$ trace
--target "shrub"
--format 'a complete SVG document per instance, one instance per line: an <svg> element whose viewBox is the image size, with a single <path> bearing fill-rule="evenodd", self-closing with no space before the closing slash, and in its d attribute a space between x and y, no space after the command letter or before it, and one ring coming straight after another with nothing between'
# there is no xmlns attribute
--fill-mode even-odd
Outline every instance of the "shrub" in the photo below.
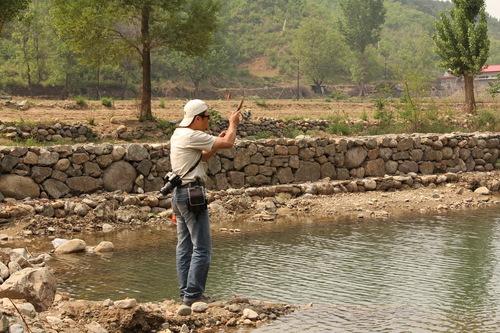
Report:
<svg viewBox="0 0 500 333"><path fill-rule="evenodd" d="M155 119L155 120L158 127L159 128L163 131L166 136L170 137L173 133L176 127L176 123L174 123L164 119L157 119L159 118Z"/></svg>
<svg viewBox="0 0 500 333"><path fill-rule="evenodd" d="M222 115L217 110L213 109L209 109L208 112L210 116L210 120L209 125L211 127L219 125L222 123L223 119Z"/></svg>
<svg viewBox="0 0 500 333"><path fill-rule="evenodd" d="M342 92L338 91L332 91L329 96L331 99L338 100L345 100L349 98L349 96L348 96Z"/></svg>
<svg viewBox="0 0 500 333"><path fill-rule="evenodd" d="M90 126L95 126L95 118L93 117L89 118L88 117L87 121Z"/></svg>
<svg viewBox="0 0 500 333"><path fill-rule="evenodd" d="M255 102L256 105L260 107L267 108L268 106L266 100L262 99L256 99Z"/></svg>
<svg viewBox="0 0 500 333"><path fill-rule="evenodd" d="M500 124L500 120L498 119L497 118L493 112L486 110L482 110L475 115L473 119L473 124L476 130L483 131L497 131Z"/></svg>
<svg viewBox="0 0 500 333"><path fill-rule="evenodd" d="M166 101L162 98L161 100L160 98L159 106L160 108L164 108L166 107L165 102Z"/></svg>
<svg viewBox="0 0 500 333"><path fill-rule="evenodd" d="M75 98L75 102L78 106L84 108L82 107L87 107L88 105L87 101L84 97L80 96L76 96Z"/></svg>
<svg viewBox="0 0 500 333"><path fill-rule="evenodd" d="M363 113L362 113L360 118L362 119L360 120L366 121L364 122L368 121L368 115L366 111L364 110L363 109Z"/></svg>
<svg viewBox="0 0 500 333"><path fill-rule="evenodd" d="M298 136L298 135L302 135L303 133L301 130L293 126L288 126L284 128L283 132L283 136L289 138L294 138Z"/></svg>
<svg viewBox="0 0 500 333"><path fill-rule="evenodd" d="M265 130L264 131L260 131L254 134L253 137L256 139L267 139L275 136L274 135L272 132Z"/></svg>
<svg viewBox="0 0 500 333"><path fill-rule="evenodd" d="M378 110L379 111L384 109L386 105L386 100L383 98L379 98L375 99L374 103L376 110Z"/></svg>
<svg viewBox="0 0 500 333"><path fill-rule="evenodd" d="M101 100L102 105L109 108L113 107L113 99L111 98L105 97L104 96Z"/></svg>
<svg viewBox="0 0 500 333"><path fill-rule="evenodd" d="M342 116L336 115L329 118L330 124L327 128L326 130L328 133L340 135L350 135L352 132L350 126L346 123L347 120L345 116Z"/></svg>

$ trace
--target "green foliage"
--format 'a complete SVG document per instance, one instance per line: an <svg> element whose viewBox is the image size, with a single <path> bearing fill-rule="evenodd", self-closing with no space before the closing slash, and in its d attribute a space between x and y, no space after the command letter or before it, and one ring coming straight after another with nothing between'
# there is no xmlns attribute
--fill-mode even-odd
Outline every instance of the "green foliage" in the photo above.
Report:
<svg viewBox="0 0 500 333"><path fill-rule="evenodd" d="M310 18L303 21L300 27L295 34L292 46L295 57L300 63L300 69L313 84L319 88L324 82L328 81L333 82L335 79L344 74L346 66L347 47L338 32L326 22L321 21L316 18Z"/></svg>
<svg viewBox="0 0 500 333"><path fill-rule="evenodd" d="M367 120L368 122L368 115L366 111L367 110L363 110L362 114L361 115L360 119L366 122Z"/></svg>
<svg viewBox="0 0 500 333"><path fill-rule="evenodd" d="M283 133L284 137L289 138L294 138L300 135L304 134L301 130L292 125L289 125L284 128Z"/></svg>
<svg viewBox="0 0 500 333"><path fill-rule="evenodd" d="M380 111L384 109L386 105L386 99L384 98L377 98L376 100L375 98L374 104L377 111Z"/></svg>
<svg viewBox="0 0 500 333"><path fill-rule="evenodd" d="M475 115L473 120L473 124L476 129L480 131L496 131L500 130L500 116L491 111L485 110L481 110Z"/></svg>
<svg viewBox="0 0 500 333"><path fill-rule="evenodd" d="M442 14L439 21L436 22L436 34L434 38L437 48L437 52L441 58L442 62L442 67L450 70L450 72L457 76L468 74L478 74L488 59L489 45L488 30L484 0L453 0L454 6L450 12Z"/></svg>
<svg viewBox="0 0 500 333"><path fill-rule="evenodd" d="M220 125L223 121L224 120L220 112L214 109L210 108L208 111L209 115L210 115L209 126L210 128L213 127Z"/></svg>
<svg viewBox="0 0 500 333"><path fill-rule="evenodd" d="M326 131L331 134L342 135L350 135L352 132L352 130L348 123L347 117L343 116L335 115L328 119L330 123Z"/></svg>
<svg viewBox="0 0 500 333"><path fill-rule="evenodd" d="M274 137L274 134L272 132L265 130L258 132L251 136L254 137L256 139L266 139Z"/></svg>
<svg viewBox="0 0 500 333"><path fill-rule="evenodd" d="M166 136L169 137L172 135L176 128L176 124L170 121L163 119L156 118L155 121L158 127L159 128L163 131Z"/></svg>
<svg viewBox="0 0 500 333"><path fill-rule="evenodd" d="M101 97L101 104L106 107L110 108L113 107L114 103L112 98L107 97L103 97L102 99Z"/></svg>
<svg viewBox="0 0 500 333"><path fill-rule="evenodd" d="M2 0L0 3L0 33L1 33L5 24L13 19L21 13L24 10L29 6L30 0Z"/></svg>
<svg viewBox="0 0 500 333"><path fill-rule="evenodd" d="M394 118L394 115L392 111L384 108L380 109L377 109L374 114L374 118L379 121L380 125L384 127L390 126L393 122Z"/></svg>
<svg viewBox="0 0 500 333"><path fill-rule="evenodd" d="M84 97L80 96L76 96L74 99L76 104L77 105L82 108L84 108L88 106L88 102L87 101Z"/></svg>
<svg viewBox="0 0 500 333"><path fill-rule="evenodd" d="M159 106L161 108L165 108L166 106L165 101L162 97L162 99L160 99Z"/></svg>
<svg viewBox="0 0 500 333"><path fill-rule="evenodd" d="M349 98L350 97L340 91L332 91L329 96L330 98L335 100L337 101L341 100L345 100Z"/></svg>
<svg viewBox="0 0 500 333"><path fill-rule="evenodd" d="M369 65L369 57L366 53L368 46L379 43L382 26L385 20L386 11L383 0L341 0L340 5L343 16L340 22L340 30L353 54L352 58L351 73L353 81L360 85L360 95L364 95L364 85L368 78L370 66Z"/></svg>
<svg viewBox="0 0 500 333"><path fill-rule="evenodd" d="M254 101L256 105L263 108L267 108L268 107L267 103L265 99L256 98Z"/></svg>

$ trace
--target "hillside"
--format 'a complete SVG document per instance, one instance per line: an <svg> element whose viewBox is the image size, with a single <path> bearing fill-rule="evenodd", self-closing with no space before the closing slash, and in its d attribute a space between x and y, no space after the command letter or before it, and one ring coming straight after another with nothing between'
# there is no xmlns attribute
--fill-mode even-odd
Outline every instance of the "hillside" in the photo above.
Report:
<svg viewBox="0 0 500 333"><path fill-rule="evenodd" d="M340 19L339 0L226 0L221 7L218 18L219 28L216 33L214 46L206 52L209 56L192 60L185 56L165 48L157 48L152 55L153 90L156 95L163 95L167 89L229 87L248 87L280 86L294 84L297 71L297 62L292 50L292 45L297 37L299 28L307 22L318 22L339 34L338 23ZM21 21L8 25L0 37L0 90L21 94L47 95L60 94L93 96L102 86L102 94L120 97L135 96L140 86L140 63L135 59L129 57L117 61L107 56L100 60L98 68L84 56L93 52L72 52L64 37L58 34L53 16L53 0L36 0ZM402 75L411 76L413 80L430 82L443 72L435 53L432 38L436 18L452 5L448 2L429 0L384 0L387 12L379 43L369 50L369 81L373 82L401 80ZM491 38L490 64L500 64L500 21L489 18L489 34ZM351 84L349 55L345 57L343 66L336 75L324 82L330 84ZM111 54L112 40L102 54ZM347 45L338 45L338 49L347 48Z"/></svg>

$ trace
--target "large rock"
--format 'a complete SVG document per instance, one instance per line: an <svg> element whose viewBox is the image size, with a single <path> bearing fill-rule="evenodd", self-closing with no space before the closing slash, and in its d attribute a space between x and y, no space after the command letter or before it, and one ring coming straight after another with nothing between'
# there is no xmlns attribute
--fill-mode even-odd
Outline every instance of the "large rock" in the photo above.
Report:
<svg viewBox="0 0 500 333"><path fill-rule="evenodd" d="M108 252L113 252L114 250L114 245L112 242L106 241L102 241L96 246L95 251L95 252L99 253Z"/></svg>
<svg viewBox="0 0 500 333"><path fill-rule="evenodd" d="M150 157L148 151L143 145L139 144L132 144L127 147L126 155L126 159L130 161L141 161Z"/></svg>
<svg viewBox="0 0 500 333"><path fill-rule="evenodd" d="M53 302L56 290L56 282L55 278L48 268L44 267L45 268L26 268L11 275L0 287L0 298L24 299L35 306L38 311L43 311L50 307Z"/></svg>
<svg viewBox="0 0 500 333"><path fill-rule="evenodd" d="M68 194L70 190L68 186L66 186L63 182L53 179L47 179L43 184L43 186L48 195L52 198L58 199Z"/></svg>
<svg viewBox="0 0 500 333"><path fill-rule="evenodd" d="M383 159L379 158L380 159L371 160L367 162L365 169L366 172L366 176L376 176L380 177L385 175L385 163Z"/></svg>
<svg viewBox="0 0 500 333"><path fill-rule="evenodd" d="M37 183L41 183L46 179L50 177L52 173L52 168L47 167L43 167L35 166L32 168L32 172L31 176Z"/></svg>
<svg viewBox="0 0 500 333"><path fill-rule="evenodd" d="M292 171L291 168L287 167L285 168L279 168L276 175L278 179L281 184L286 184L290 183L294 181L294 176Z"/></svg>
<svg viewBox="0 0 500 333"><path fill-rule="evenodd" d="M11 197L17 199L23 199L28 197L33 198L38 198L40 194L40 190L38 185L31 178L14 175L4 175L0 177L0 192L7 197Z"/></svg>
<svg viewBox="0 0 500 333"><path fill-rule="evenodd" d="M350 148L345 155L345 159L344 163L347 168L354 168L358 167L363 163L367 156L367 150L362 147L357 146L359 147Z"/></svg>
<svg viewBox="0 0 500 333"><path fill-rule="evenodd" d="M64 243L56 248L55 251L56 254L67 254L81 252L85 251L86 245L86 244L83 240L79 239L73 239Z"/></svg>
<svg viewBox="0 0 500 333"><path fill-rule="evenodd" d="M51 152L43 148L40 152L38 163L43 166L49 166L55 164L56 164L59 159L59 154L56 152Z"/></svg>
<svg viewBox="0 0 500 333"><path fill-rule="evenodd" d="M321 171L319 163L313 162L309 162L303 161L305 162L301 162L301 165L295 174L295 182L315 181L320 179L321 175Z"/></svg>
<svg viewBox="0 0 500 333"><path fill-rule="evenodd" d="M67 179L66 183L73 192L80 193L91 193L102 187L102 180L87 176L77 176L79 177L74 177Z"/></svg>
<svg viewBox="0 0 500 333"><path fill-rule="evenodd" d="M104 183L104 187L107 191L111 191L120 190L127 192L131 192L133 188L134 182L137 176L137 173L135 169L130 163L124 161L120 161L114 163L107 168L104 173L103 178Z"/></svg>
<svg viewBox="0 0 500 333"><path fill-rule="evenodd" d="M240 170L244 168L246 165L250 164L250 156L251 156L246 149L241 149L236 152L234 159L234 167L236 170Z"/></svg>

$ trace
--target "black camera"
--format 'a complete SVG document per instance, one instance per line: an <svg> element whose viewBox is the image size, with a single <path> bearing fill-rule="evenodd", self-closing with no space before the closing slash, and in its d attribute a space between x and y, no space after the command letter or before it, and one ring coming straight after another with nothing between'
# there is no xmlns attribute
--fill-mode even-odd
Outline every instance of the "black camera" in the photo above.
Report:
<svg viewBox="0 0 500 333"><path fill-rule="evenodd" d="M165 176L164 178L166 181L165 185L160 189L160 193L165 196L173 191L173 189L181 185L182 185L182 179L176 174L172 172L168 172Z"/></svg>

